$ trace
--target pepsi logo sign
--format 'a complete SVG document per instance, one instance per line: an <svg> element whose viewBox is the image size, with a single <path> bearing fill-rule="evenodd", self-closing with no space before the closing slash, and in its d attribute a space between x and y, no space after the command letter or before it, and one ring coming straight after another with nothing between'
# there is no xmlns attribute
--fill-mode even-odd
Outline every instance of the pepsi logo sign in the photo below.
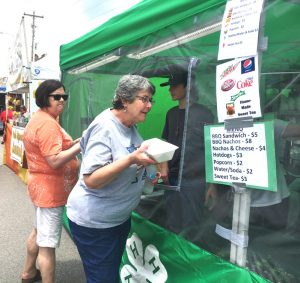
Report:
<svg viewBox="0 0 300 283"><path fill-rule="evenodd" d="M254 71L255 70L255 66L254 57L253 57L246 59L242 61L241 62L241 72L242 74Z"/></svg>
<svg viewBox="0 0 300 283"><path fill-rule="evenodd" d="M221 87L221 90L224 91L228 91L232 89L235 85L235 80L231 79L229 79L225 81L224 82Z"/></svg>
<svg viewBox="0 0 300 283"><path fill-rule="evenodd" d="M252 61L250 59L246 59L243 63L243 67L246 69L250 69L252 65Z"/></svg>

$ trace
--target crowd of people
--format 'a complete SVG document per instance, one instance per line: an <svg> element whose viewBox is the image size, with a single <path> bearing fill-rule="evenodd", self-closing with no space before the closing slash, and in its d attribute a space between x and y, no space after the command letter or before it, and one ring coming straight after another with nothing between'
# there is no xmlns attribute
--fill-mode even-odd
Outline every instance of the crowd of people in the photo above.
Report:
<svg viewBox="0 0 300 283"><path fill-rule="evenodd" d="M13 121L13 124L18 126L22 126L24 127L27 123L30 117L30 115L27 110L27 107L24 105L20 105L15 113L14 114L13 107L10 102L7 108L0 106L0 134L4 136L3 137L1 143L2 144L4 144L6 139L5 131L5 127L8 122Z"/></svg>
<svg viewBox="0 0 300 283"><path fill-rule="evenodd" d="M28 165L28 192L35 211L33 227L26 244L27 254L22 275L22 283L37 282L41 280L45 283L55 283L55 250L59 247L62 228L63 211L65 207L73 240L76 245L83 264L87 282L100 282L115 283L119 282L119 270L122 256L131 227L131 213L139 203L146 177L146 166L155 165L159 171L163 184L178 189L166 190L164 194L166 217L166 228L178 235L191 228L200 226L203 220L203 209L211 199L209 209L213 209L217 206L218 193L214 185L205 182L204 126L214 123L215 118L212 113L206 106L199 104L198 92L193 80L188 80L187 71L170 74L168 81L159 85L163 87L168 86L172 100L177 101L178 105L168 110L161 138L179 147L170 161L159 164L145 153L148 145L142 145L143 140L137 129L137 124L144 122L154 103L155 86L145 77L138 75L124 75L118 82L112 101L112 107L105 110L98 115L78 139L73 140L59 124L59 115L63 113L68 96L62 83L56 80L47 80L40 84L36 91L36 103L39 109L26 125L23 139ZM299 135L300 131L281 123L278 129L278 139L284 136ZM289 191L285 189L286 194L271 204L285 206ZM265 196L253 195L252 205L258 204L263 198L270 200L269 195ZM280 175L280 184L286 188L285 178ZM187 88L191 92L187 103ZM81 154L81 163L77 157ZM263 216L268 217L264 211Z"/></svg>

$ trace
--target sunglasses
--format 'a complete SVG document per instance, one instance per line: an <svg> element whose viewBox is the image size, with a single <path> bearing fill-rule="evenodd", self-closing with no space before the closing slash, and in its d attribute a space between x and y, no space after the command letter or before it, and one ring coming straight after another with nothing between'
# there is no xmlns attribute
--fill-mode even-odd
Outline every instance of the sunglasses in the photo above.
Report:
<svg viewBox="0 0 300 283"><path fill-rule="evenodd" d="M60 101L61 99L62 97L65 102L68 98L70 96L67 94L49 94L48 97L52 97L55 99L53 100Z"/></svg>

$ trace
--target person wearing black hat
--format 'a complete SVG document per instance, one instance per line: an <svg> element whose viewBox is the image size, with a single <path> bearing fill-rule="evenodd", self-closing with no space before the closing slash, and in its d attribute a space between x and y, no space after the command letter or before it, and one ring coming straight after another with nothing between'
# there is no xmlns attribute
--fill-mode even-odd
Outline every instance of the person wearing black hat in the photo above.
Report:
<svg viewBox="0 0 300 283"><path fill-rule="evenodd" d="M181 73L170 74L169 80L166 82L160 84L161 87L167 86L176 85L184 84L185 87L187 84L187 73L183 72Z"/></svg>
<svg viewBox="0 0 300 283"><path fill-rule="evenodd" d="M172 231L176 233L186 233L186 230L190 230L200 224L205 200L206 183L205 182L204 125L213 123L214 119L213 115L209 109L202 105L197 103L198 98L198 94L195 83L191 79L190 88L190 100L188 112L186 114L186 102L188 78L187 72L181 72L170 75L168 81L159 85L162 87L169 86L169 90L173 101L178 101L178 105L168 110L162 135L162 138L169 142L178 146L179 148L175 153L172 160L167 163L163 163L160 169L164 183L170 185L174 186L178 185L178 179L180 168L180 162L183 162L182 173L182 178L180 186L180 191L165 191L165 198L167 221L166 226ZM183 131L186 130L185 144L183 144ZM187 119L187 126L184 130L185 119Z"/></svg>

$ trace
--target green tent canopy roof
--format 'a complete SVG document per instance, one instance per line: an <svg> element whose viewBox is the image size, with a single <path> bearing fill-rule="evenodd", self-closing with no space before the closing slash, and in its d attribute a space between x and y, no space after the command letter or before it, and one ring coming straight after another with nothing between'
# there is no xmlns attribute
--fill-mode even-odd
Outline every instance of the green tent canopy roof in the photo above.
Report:
<svg viewBox="0 0 300 283"><path fill-rule="evenodd" d="M121 14L116 16L97 28L77 39L60 47L60 66L63 71L85 63L105 54L113 51L127 44L129 44L139 39L173 24L188 18L196 14L224 5L227 2L223 0L174 0L170 1L152 0L144 0L128 10Z"/></svg>
<svg viewBox="0 0 300 283"><path fill-rule="evenodd" d="M123 13L116 16L100 26L77 39L60 47L60 66L62 71L73 69L87 64L106 55L114 54L121 55L123 63L128 62L128 67L134 64L125 56L129 51L133 51L143 46L148 46L171 38L175 38L185 33L220 22L222 18L226 2L222 0L174 0L170 1L152 0L144 0ZM300 12L300 4L291 0L269 0L265 6L266 17L264 28L264 34L267 38L267 50L264 50L264 56L262 72L298 72L300 67L300 41L297 36L300 26L299 16ZM197 57L200 50L202 64L213 65L217 64L217 58L219 33L214 33L189 43L189 50L198 49ZM177 57L178 51L181 55L186 53L182 44L179 50L173 49L173 55ZM107 64L103 69L109 68L109 72L116 69L114 64ZM161 52L159 56L164 56L170 52ZM123 68L128 68L123 64Z"/></svg>

